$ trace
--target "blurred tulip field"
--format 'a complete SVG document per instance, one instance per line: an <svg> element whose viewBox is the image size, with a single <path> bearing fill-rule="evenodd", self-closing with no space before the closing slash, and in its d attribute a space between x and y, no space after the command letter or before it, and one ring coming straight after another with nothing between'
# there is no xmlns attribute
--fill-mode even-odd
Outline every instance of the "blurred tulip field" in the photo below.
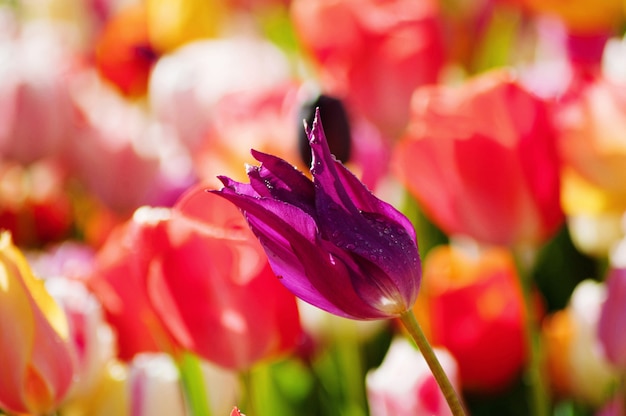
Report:
<svg viewBox="0 0 626 416"><path fill-rule="evenodd" d="M626 2L620 0L7 0L0 0L0 415L13 416L432 416L626 416Z"/></svg>

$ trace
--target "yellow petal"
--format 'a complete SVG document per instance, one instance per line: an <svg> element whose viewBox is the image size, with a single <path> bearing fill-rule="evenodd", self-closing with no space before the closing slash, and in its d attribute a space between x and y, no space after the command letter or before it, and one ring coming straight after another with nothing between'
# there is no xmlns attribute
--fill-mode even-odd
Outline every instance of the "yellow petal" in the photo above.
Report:
<svg viewBox="0 0 626 416"><path fill-rule="evenodd" d="M212 37L216 35L219 23L223 15L221 2L214 0L147 0L147 6L149 34L151 43L154 49L162 53L171 51L184 44L195 40Z"/></svg>

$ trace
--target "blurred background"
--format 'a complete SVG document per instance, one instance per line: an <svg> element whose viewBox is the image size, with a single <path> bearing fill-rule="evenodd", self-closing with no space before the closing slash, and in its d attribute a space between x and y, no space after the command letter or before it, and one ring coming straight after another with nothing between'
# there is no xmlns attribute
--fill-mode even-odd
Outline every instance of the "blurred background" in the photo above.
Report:
<svg viewBox="0 0 626 416"><path fill-rule="evenodd" d="M220 174L246 183L246 164L255 164L250 148L277 155L307 173L311 159L303 124L319 108L331 150L375 195L399 208L416 226L423 270L422 289L414 311L473 415L533 415L526 367L537 358L553 415L622 415L626 340L616 339L626 326L626 301L618 282L626 265L623 245L626 204L626 82L625 3L621 0L191 0L0 0L0 228L11 234L2 249L24 254L26 266L7 253L0 260L8 276L46 282L41 296L28 282L19 296L6 288L0 306L0 356L0 406L7 414L110 415L190 415L182 389L186 352L200 358L204 391L213 415L226 414L236 405L249 415L379 415L448 413L425 368L408 366L420 353L401 344L403 333L396 321L358 322L332 316L292 299L264 284L245 285L270 269L257 246L243 250L229 233L246 227L241 217L212 199L197 203L190 191L221 188ZM63 311L68 334L61 337L65 353L47 347L42 339L15 336L9 324L14 321L38 334L60 333L46 304ZM34 366L48 398L36 406L30 403L26 369ZM67 353L74 372L63 375L36 366ZM529 320L542 347L533 360L527 337ZM205 243L203 237L219 238L196 223L228 233L229 243ZM245 311L247 329L235 337L239 323L228 308ZM237 282L221 287L209 270L218 269ZM194 238L202 241L204 252L185 245ZM156 258L164 279L153 281ZM269 323L254 322L267 309Z"/></svg>

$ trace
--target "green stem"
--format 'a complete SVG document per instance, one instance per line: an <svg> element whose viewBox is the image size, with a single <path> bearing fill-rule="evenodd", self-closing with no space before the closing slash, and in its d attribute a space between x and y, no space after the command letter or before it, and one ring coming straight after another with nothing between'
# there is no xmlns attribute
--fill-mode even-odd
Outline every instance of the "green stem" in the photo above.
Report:
<svg viewBox="0 0 626 416"><path fill-rule="evenodd" d="M425 359L449 406L451 411L454 416L465 416L466 414L458 395L443 369L432 348L425 336L413 313L410 309L399 317L401 321L415 342Z"/></svg>
<svg viewBox="0 0 626 416"><path fill-rule="evenodd" d="M340 383L340 387L342 391L342 402L344 409L344 414L353 416L366 414L366 408L365 387L364 382L365 376L363 371L361 346L358 340L356 321L348 321L339 327L334 329L335 333L334 338L336 341L333 349L336 359L337 370L339 374L337 376L346 379L346 383Z"/></svg>
<svg viewBox="0 0 626 416"><path fill-rule="evenodd" d="M192 353L184 352L178 360L179 371L181 379L188 405L193 416L210 416L210 411L200 359Z"/></svg>
<svg viewBox="0 0 626 416"><path fill-rule="evenodd" d="M255 383L253 379L252 369L248 369L241 372L240 375L241 382L244 388L244 402L242 408L242 412L247 416L254 416L258 415L258 410L256 402L256 396L258 393L254 387ZM266 374L262 373L261 376L265 379ZM258 373L256 377L259 377Z"/></svg>
<svg viewBox="0 0 626 416"><path fill-rule="evenodd" d="M526 381L530 390L530 398L532 414L538 416L548 416L550 404L543 363L544 359L540 333L538 325L538 318L536 312L536 305L533 291L534 289L532 276L526 262L518 255L516 258L516 264L523 298L525 313L525 339L528 358L528 362L526 370Z"/></svg>

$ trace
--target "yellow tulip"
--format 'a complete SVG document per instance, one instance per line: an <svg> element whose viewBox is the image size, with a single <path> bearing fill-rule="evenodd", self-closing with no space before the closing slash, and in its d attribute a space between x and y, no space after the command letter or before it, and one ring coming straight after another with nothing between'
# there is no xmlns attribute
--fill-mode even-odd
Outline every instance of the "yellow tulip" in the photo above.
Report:
<svg viewBox="0 0 626 416"><path fill-rule="evenodd" d="M63 311L46 290L43 282L34 276L24 256L12 242L9 232L2 232L0 236L0 366L2 373L0 380L0 407L6 411L36 414L43 414L53 411L63 398L71 383L73 376L73 360L69 345L69 327Z"/></svg>

